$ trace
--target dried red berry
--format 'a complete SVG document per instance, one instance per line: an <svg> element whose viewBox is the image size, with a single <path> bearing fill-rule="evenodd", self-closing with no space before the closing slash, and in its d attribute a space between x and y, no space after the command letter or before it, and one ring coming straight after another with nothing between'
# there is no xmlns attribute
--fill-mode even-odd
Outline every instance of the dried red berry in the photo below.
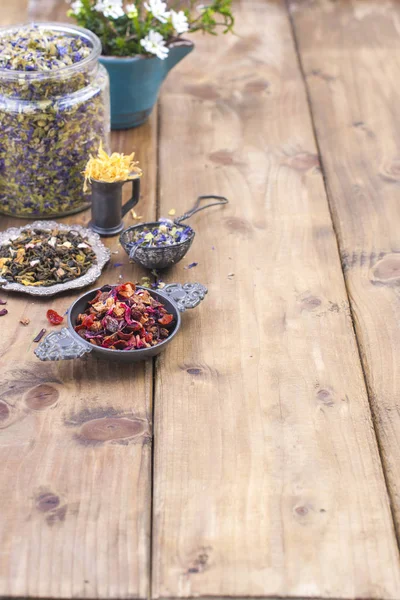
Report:
<svg viewBox="0 0 400 600"><path fill-rule="evenodd" d="M55 310L49 309L46 314L48 321L53 325L58 325L64 320L63 316L59 315Z"/></svg>

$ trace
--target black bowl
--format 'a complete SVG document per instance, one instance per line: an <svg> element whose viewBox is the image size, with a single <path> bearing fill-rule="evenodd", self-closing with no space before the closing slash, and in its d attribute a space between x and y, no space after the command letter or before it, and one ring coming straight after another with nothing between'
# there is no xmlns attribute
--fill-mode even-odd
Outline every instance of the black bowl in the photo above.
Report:
<svg viewBox="0 0 400 600"><path fill-rule="evenodd" d="M85 345L94 355L120 362L133 362L143 360L158 355L172 339L179 330L181 323L181 315L175 303L169 298L158 291L154 290L150 290L141 286L136 286L136 289L147 289L155 299L162 303L168 312L174 316L173 326L170 330L169 337L156 345L149 348L130 350L114 350L95 346L82 338L79 335L74 329L77 323L78 315L83 313L88 308L88 304L94 297L99 289L106 291L112 288L109 286L104 286L85 294L75 301L68 312L68 326L71 333L79 342L83 342Z"/></svg>

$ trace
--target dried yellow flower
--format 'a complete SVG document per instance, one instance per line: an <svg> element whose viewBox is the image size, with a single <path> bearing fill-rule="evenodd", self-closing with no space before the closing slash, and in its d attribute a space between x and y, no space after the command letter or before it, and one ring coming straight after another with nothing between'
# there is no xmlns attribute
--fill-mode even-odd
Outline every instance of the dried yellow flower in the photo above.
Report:
<svg viewBox="0 0 400 600"><path fill-rule="evenodd" d="M131 209L131 212L130 210L133 219L135 220L139 220L143 219L143 216L138 216L134 210L135 209Z"/></svg>
<svg viewBox="0 0 400 600"><path fill-rule="evenodd" d="M105 152L101 143L100 145L97 156L89 159L83 173L85 177L84 190L86 192L88 188L88 184L93 180L112 183L119 181L124 181L137 178L142 175L142 170L137 166L139 161L134 161L135 152L129 155L114 152L110 156Z"/></svg>

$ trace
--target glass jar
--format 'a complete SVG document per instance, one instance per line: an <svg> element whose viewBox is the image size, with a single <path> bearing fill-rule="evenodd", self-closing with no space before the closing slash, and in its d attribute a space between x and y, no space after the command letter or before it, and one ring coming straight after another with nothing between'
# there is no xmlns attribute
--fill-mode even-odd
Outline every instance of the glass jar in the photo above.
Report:
<svg viewBox="0 0 400 600"><path fill-rule="evenodd" d="M11 34L17 37L22 30L36 28L44 35L48 32L79 38L91 49L89 55L73 64L52 70L13 70L9 68L0 68L0 212L17 217L32 218L56 217L78 212L90 206L89 197L83 193L83 171L90 154L96 154L101 141L105 150L109 151L110 112L109 97L109 82L107 72L98 61L101 51L101 44L97 36L84 28L54 23L41 23L33 26L4 28L0 30L0 45L2 36Z"/></svg>

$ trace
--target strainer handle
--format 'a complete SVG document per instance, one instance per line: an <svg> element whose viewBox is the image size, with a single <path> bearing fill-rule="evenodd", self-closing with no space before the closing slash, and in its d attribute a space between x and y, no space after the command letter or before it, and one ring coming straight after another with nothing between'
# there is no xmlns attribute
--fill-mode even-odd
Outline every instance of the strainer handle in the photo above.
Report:
<svg viewBox="0 0 400 600"><path fill-rule="evenodd" d="M212 195L202 195L197 198L195 205L191 209L181 216L176 218L174 221L176 224L180 224L183 221L189 218L196 213L212 206L221 205L227 204L229 201L226 197L222 196ZM206 199L214 199L218 201L212 202L203 206L200 206L201 202Z"/></svg>

